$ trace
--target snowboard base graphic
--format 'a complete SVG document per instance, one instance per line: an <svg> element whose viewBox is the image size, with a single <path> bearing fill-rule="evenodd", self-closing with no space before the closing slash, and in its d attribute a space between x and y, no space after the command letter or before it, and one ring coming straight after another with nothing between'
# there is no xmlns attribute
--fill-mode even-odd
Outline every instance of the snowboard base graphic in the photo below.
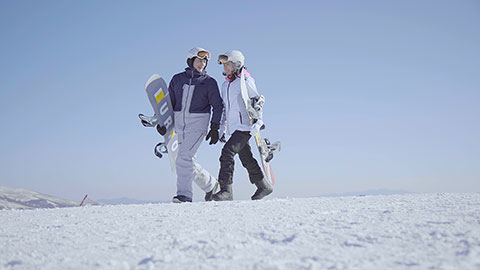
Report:
<svg viewBox="0 0 480 270"><path fill-rule="evenodd" d="M162 158L163 154L167 154L169 158L172 171L175 173L176 171L175 161L178 154L178 139L174 131L174 120L173 109L169 95L167 84L163 78L157 74L155 74L150 77L145 86L145 90L147 94L149 101L152 106L154 113L154 117L149 117L142 114L139 114L142 124L147 127L156 127L158 132L164 137L164 141L157 144L154 148L154 152L157 157Z"/></svg>

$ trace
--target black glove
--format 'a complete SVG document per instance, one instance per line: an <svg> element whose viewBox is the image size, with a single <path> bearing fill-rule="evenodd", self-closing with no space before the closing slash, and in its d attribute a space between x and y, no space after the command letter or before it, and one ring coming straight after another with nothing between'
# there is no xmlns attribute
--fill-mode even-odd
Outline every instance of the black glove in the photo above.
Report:
<svg viewBox="0 0 480 270"><path fill-rule="evenodd" d="M211 139L209 143L210 145L215 144L218 142L219 138L219 124L216 124L212 123L210 127L210 130L206 137L206 141L207 140L211 138Z"/></svg>
<svg viewBox="0 0 480 270"><path fill-rule="evenodd" d="M165 126L163 126L157 125L156 128L158 133L163 136L164 135L166 134L167 130Z"/></svg>
<svg viewBox="0 0 480 270"><path fill-rule="evenodd" d="M225 143L226 143L225 133L223 134L222 135L220 139L219 138L220 142Z"/></svg>

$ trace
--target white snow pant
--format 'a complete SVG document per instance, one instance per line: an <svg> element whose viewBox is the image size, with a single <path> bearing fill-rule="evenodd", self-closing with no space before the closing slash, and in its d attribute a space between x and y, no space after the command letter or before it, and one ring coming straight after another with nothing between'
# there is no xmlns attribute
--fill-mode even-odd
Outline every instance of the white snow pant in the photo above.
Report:
<svg viewBox="0 0 480 270"><path fill-rule="evenodd" d="M198 149L205 137L205 132L198 131L196 132L188 132L184 134L178 134L179 142L179 149L176 161L177 183L177 195L182 195L191 198L193 197L193 191L192 182L194 182L205 192L211 191L214 187L217 181L210 173L201 167L198 163L195 156Z"/></svg>

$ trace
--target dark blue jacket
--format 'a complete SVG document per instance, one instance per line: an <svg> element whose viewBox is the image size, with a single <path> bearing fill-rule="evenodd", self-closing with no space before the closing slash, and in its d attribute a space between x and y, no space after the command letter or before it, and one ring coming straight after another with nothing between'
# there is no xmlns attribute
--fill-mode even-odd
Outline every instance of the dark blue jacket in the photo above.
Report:
<svg viewBox="0 0 480 270"><path fill-rule="evenodd" d="M206 71L200 72L193 68L187 67L185 71L174 75L170 82L168 90L172 102L173 110L177 112L182 111L182 107L186 104L182 104L184 89L194 85L193 97L192 95L189 112L192 113L210 113L213 107L213 115L210 123L219 124L221 119L223 108L223 104L217 83L215 79L206 74Z"/></svg>

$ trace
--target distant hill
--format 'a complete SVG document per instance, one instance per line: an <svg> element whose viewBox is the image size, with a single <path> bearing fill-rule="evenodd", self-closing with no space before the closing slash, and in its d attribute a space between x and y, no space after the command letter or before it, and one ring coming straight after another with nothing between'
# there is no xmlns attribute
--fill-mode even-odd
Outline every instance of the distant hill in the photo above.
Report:
<svg viewBox="0 0 480 270"><path fill-rule="evenodd" d="M320 197L338 197L353 196L357 196L378 195L396 195L411 194L411 192L402 190L398 190L378 189L371 189L373 190L369 190L357 192L350 192L346 193L332 194L323 195Z"/></svg>
<svg viewBox="0 0 480 270"><path fill-rule="evenodd" d="M95 201L108 205L118 205L137 204L144 204L159 203L172 202L170 201L147 201L134 199L130 198L122 197L123 198L105 199L100 199Z"/></svg>
<svg viewBox="0 0 480 270"><path fill-rule="evenodd" d="M0 186L0 210L5 209L25 209L48 208L52 208L69 207L78 206L78 203L48 195L44 194L23 189L18 189Z"/></svg>

